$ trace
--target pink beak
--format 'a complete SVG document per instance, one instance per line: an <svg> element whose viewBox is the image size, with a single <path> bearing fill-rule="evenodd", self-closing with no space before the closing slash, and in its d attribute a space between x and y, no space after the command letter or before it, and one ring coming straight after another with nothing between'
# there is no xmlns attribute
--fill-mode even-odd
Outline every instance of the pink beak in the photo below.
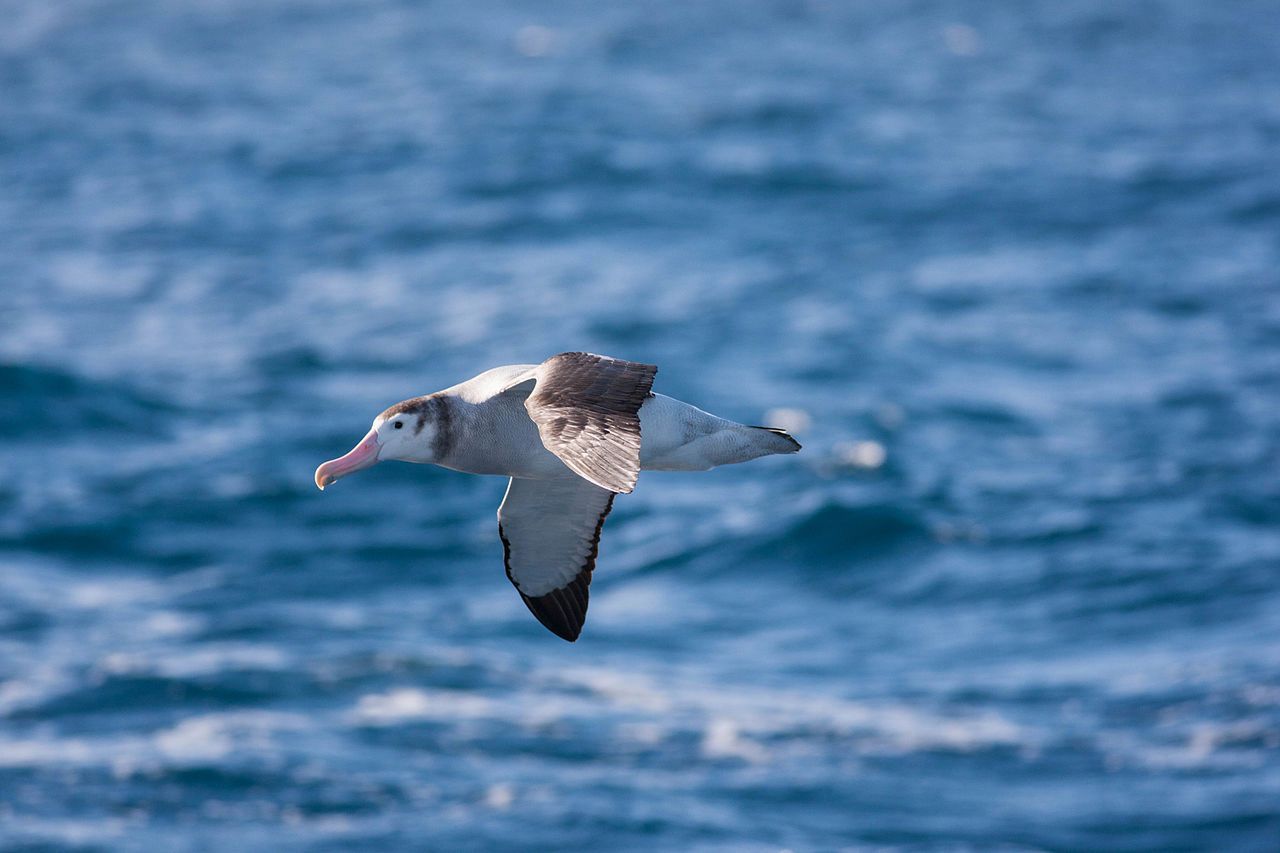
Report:
<svg viewBox="0 0 1280 853"><path fill-rule="evenodd" d="M342 457L325 462L317 468L314 475L316 484L321 490L343 476L371 467L378 461L379 444L376 431L371 429L356 447Z"/></svg>

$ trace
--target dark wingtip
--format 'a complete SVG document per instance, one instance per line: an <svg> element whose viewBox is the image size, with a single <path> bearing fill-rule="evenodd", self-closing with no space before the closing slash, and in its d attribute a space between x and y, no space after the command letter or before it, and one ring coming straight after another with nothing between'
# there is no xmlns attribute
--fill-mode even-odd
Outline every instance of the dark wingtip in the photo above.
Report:
<svg viewBox="0 0 1280 853"><path fill-rule="evenodd" d="M760 426L754 426L753 428L764 430L784 438L793 444L795 448L790 452L797 452L802 449L802 445L786 430L779 428Z"/></svg>
<svg viewBox="0 0 1280 853"><path fill-rule="evenodd" d="M588 586L590 582L590 572L584 571L567 586L542 596L532 597L521 594L522 599L530 611L541 624L558 637L572 643L578 639L584 626L588 607Z"/></svg>
<svg viewBox="0 0 1280 853"><path fill-rule="evenodd" d="M581 633L581 626L576 631L563 633L557 631L553 631L558 637L570 643L576 643Z"/></svg>

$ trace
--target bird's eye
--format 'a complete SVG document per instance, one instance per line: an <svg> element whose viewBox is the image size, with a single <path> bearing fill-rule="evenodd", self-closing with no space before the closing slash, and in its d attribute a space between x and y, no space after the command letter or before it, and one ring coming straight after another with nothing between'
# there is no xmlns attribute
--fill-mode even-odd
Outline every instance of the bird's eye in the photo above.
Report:
<svg viewBox="0 0 1280 853"><path fill-rule="evenodd" d="M394 422L394 428L397 429L402 429L403 427L403 422L399 421L395 421L397 422Z"/></svg>

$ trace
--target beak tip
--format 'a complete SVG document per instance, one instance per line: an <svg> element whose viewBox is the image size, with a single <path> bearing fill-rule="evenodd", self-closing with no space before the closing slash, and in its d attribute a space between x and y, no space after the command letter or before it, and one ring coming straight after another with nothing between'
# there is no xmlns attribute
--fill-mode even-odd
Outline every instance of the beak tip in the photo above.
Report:
<svg viewBox="0 0 1280 853"><path fill-rule="evenodd" d="M323 463L315 470L314 479L317 487L322 491L338 479L374 465L378 460L379 444L375 430L371 430L357 446L343 456Z"/></svg>

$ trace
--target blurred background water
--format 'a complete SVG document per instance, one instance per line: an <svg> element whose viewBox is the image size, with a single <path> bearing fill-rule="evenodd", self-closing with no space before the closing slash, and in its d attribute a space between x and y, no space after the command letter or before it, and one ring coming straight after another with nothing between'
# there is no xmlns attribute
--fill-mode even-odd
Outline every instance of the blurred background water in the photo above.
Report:
<svg viewBox="0 0 1280 853"><path fill-rule="evenodd" d="M1280 16L1273 2L707 2L703 3L8 0L0 39L0 848L125 850L568 849L650 850L1280 849ZM805 452L698 475L646 474L608 521L583 640L564 644L532 620L503 575L494 515L505 481L388 464L318 493L313 467L351 447L380 408L504 363L531 362L570 348L659 363L658 389L736 420L794 425Z"/></svg>

